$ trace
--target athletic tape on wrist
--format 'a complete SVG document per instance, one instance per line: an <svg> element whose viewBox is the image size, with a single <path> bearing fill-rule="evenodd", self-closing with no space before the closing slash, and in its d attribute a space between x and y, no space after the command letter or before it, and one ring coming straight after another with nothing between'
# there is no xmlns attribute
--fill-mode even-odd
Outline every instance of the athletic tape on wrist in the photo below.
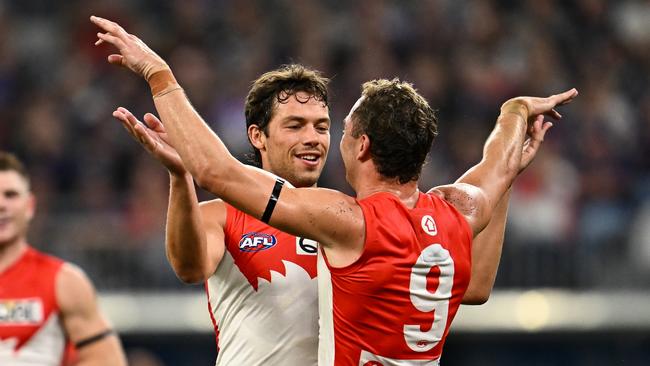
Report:
<svg viewBox="0 0 650 366"><path fill-rule="evenodd" d="M182 89L176 80L173 74L170 70L162 70L155 73L150 77L148 81L151 89L151 92L154 98L167 94L175 90Z"/></svg>

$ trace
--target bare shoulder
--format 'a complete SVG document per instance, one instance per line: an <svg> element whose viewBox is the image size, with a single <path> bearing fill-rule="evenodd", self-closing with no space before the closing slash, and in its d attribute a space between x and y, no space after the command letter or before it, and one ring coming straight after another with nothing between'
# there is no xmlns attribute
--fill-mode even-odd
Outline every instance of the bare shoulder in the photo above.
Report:
<svg viewBox="0 0 650 366"><path fill-rule="evenodd" d="M57 276L56 283L56 297L61 311L65 313L90 304L94 304L96 295L93 284L81 268L71 263L66 262L61 268Z"/></svg>
<svg viewBox="0 0 650 366"><path fill-rule="evenodd" d="M226 207L226 203L221 199L212 199L214 200L203 201L198 204L201 208L202 212L207 211L215 213L220 211L224 211L225 213Z"/></svg>
<svg viewBox="0 0 650 366"><path fill-rule="evenodd" d="M219 199L213 199L215 200L204 201L199 203L200 212L204 220L204 223L210 226L213 225L220 225L221 227L225 226L227 210L226 208L226 204L223 200Z"/></svg>
<svg viewBox="0 0 650 366"><path fill-rule="evenodd" d="M474 185L463 183L455 183L453 184L445 185L432 188L428 193L437 195L451 204L465 217L472 228L476 232L476 222L483 214L483 210L485 206L487 198L482 190Z"/></svg>

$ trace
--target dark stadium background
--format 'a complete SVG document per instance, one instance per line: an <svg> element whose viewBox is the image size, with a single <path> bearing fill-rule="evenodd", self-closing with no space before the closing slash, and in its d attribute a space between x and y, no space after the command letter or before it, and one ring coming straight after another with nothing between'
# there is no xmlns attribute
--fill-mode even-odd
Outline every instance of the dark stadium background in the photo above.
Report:
<svg viewBox="0 0 650 366"><path fill-rule="evenodd" d="M396 76L411 81L440 113L440 133L422 177L423 189L451 181L480 159L482 146L503 101L515 95L546 95L577 86L581 97L561 111L565 118L551 130L539 158L515 184L503 257L493 298L484 307L461 308L442 358L443 365L650 365L650 64L650 2L638 0L506 1L340 1L184 0L170 1L120 0L80 1L17 0L0 2L0 148L14 151L28 163L39 205L30 240L35 246L81 265L99 288L103 305L120 332L133 366L213 364L216 350L201 286L182 286L165 262L163 230L168 188L167 175L110 117L114 107L122 105L141 115L154 109L144 81L106 64L107 47L93 47L96 30L87 19L92 14L116 20L166 58L197 109L242 159L248 148L244 133L243 100L251 81L262 72L287 62L300 62L319 69L332 78L332 148L319 185L348 191L338 150L342 120L359 94L361 81Z"/></svg>

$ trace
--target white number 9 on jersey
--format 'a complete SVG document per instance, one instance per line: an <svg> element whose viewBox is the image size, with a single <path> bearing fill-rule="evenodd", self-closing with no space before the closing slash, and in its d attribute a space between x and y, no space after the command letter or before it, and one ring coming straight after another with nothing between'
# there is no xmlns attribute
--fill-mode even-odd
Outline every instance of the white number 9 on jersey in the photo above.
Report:
<svg viewBox="0 0 650 366"><path fill-rule="evenodd" d="M410 282L410 299L415 308L422 312L429 312L434 311L434 321L429 331L422 331L421 325L404 325L404 336L407 344L414 352L426 352L435 347L442 338L447 324L449 304L454 276L454 263L449 252L439 244L431 244L422 251L411 271ZM434 266L439 266L440 273L438 289L433 294L427 290L427 276Z"/></svg>

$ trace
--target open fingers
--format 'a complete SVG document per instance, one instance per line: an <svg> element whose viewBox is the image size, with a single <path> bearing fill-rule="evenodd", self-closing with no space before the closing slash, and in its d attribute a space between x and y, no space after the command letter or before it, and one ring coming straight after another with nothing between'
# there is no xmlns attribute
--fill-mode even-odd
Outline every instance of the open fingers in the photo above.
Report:
<svg viewBox="0 0 650 366"><path fill-rule="evenodd" d="M107 57L107 61L112 64L120 66L124 66L124 57L121 55L116 54L112 54Z"/></svg>
<svg viewBox="0 0 650 366"><path fill-rule="evenodd" d="M155 151L158 142L151 135L151 133L143 124L139 123L133 127L136 133L137 133L138 139L142 145L146 147L150 151Z"/></svg>
<svg viewBox="0 0 650 366"><path fill-rule="evenodd" d="M111 21L107 19L95 16L90 17L91 22L92 22L105 31L121 38L127 36L128 34L118 23Z"/></svg>
<svg viewBox="0 0 650 366"><path fill-rule="evenodd" d="M551 117L557 120L561 119L562 117L562 115L554 109L551 109L551 110L544 113L544 115Z"/></svg>
<svg viewBox="0 0 650 366"><path fill-rule="evenodd" d="M117 119L120 121L123 126L132 137L137 138L137 134L134 128L135 127L132 121L128 118L127 114L122 111L118 109L118 110L114 111L112 115Z"/></svg>
<svg viewBox="0 0 650 366"><path fill-rule="evenodd" d="M114 111L112 115L120 122L123 127L129 134L133 139L139 142L140 140L137 133L134 128L130 123L127 118L124 114L118 111Z"/></svg>
<svg viewBox="0 0 650 366"><path fill-rule="evenodd" d="M522 159L520 169L524 169L526 167L531 163L544 140L545 133L552 127L552 122L544 122L543 126L539 126L535 130L525 142L523 146Z"/></svg>
<svg viewBox="0 0 650 366"><path fill-rule="evenodd" d="M153 136L154 132L151 131L145 124L140 122L129 110L123 107L119 107L113 114L117 118L121 120L124 126L134 138L138 140L140 143L151 151L155 150L158 143L157 139Z"/></svg>
<svg viewBox="0 0 650 366"><path fill-rule="evenodd" d="M539 127L534 129L531 135L531 138L536 141L540 142L540 143L544 141L544 139L546 132L553 126L553 122L546 121L542 123L544 124L540 124Z"/></svg>
<svg viewBox="0 0 650 366"><path fill-rule="evenodd" d="M146 113L143 119L145 123L148 127L154 131L162 133L166 132L162 123L159 119L159 118L154 115L151 113Z"/></svg>
<svg viewBox="0 0 650 366"><path fill-rule="evenodd" d="M118 24L109 20L91 15L90 20L104 31L104 33L100 32L97 33L98 39L95 43L96 47L97 46L103 43L111 43L120 50L123 50L127 42L132 39L130 37L131 35Z"/></svg>
<svg viewBox="0 0 650 366"><path fill-rule="evenodd" d="M111 33L104 33L98 32L96 36L100 39L94 44L96 45L101 44L97 42L101 41L106 42L112 44L121 51L125 48L125 44L123 40L116 36Z"/></svg>
<svg viewBox="0 0 650 366"><path fill-rule="evenodd" d="M116 111L112 114L117 118L118 118L124 127L135 140L145 147L148 151L154 151L156 147L156 141L150 134L150 133L145 126L137 121L134 123L132 118L131 118L124 113L120 111Z"/></svg>
<svg viewBox="0 0 650 366"><path fill-rule="evenodd" d="M553 102L556 106L559 105L563 105L571 102L578 94L578 93L577 89L573 88L571 89L566 91L549 97Z"/></svg>

